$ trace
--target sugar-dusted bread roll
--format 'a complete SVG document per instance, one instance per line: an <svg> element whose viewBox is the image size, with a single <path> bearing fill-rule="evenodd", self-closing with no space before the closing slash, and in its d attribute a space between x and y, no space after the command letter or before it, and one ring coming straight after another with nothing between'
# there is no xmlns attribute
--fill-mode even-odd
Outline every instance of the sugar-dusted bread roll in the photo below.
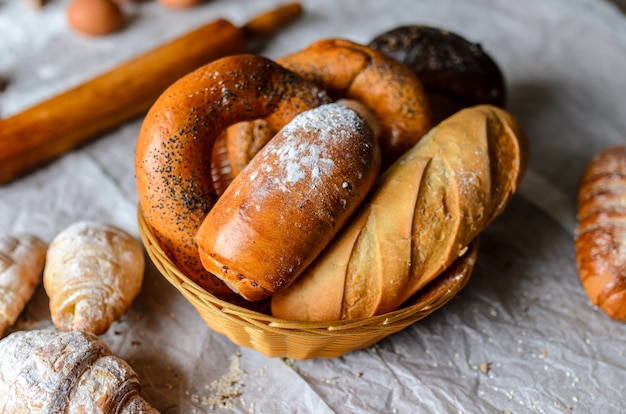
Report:
<svg viewBox="0 0 626 414"><path fill-rule="evenodd" d="M504 208L521 181L526 162L526 137L520 126L507 112L492 106L484 105L463 110L443 121L387 170L378 181L371 195L313 264L289 287L275 294L272 299L272 314L283 319L324 321L367 317L392 311L441 273L466 251L468 245Z"/></svg>
<svg viewBox="0 0 626 414"><path fill-rule="evenodd" d="M50 311L53 322L59 330L75 330L101 334L108 330L111 324L125 314L141 289L145 263L142 247L136 239L121 229L102 223L84 221L74 224L58 234L49 246L43 278L44 287L50 299Z"/></svg>
<svg viewBox="0 0 626 414"><path fill-rule="evenodd" d="M22 234L0 236L0 338L7 328L13 325L34 293L36 286L41 283L47 246L44 242L34 235Z"/></svg>
<svg viewBox="0 0 626 414"><path fill-rule="evenodd" d="M300 113L273 137L234 180L208 214L199 229L196 238L202 262L206 269L224 281L247 300L258 301L289 285L329 242L363 200L375 182L381 165L381 157L378 143L373 131L357 112L343 105L328 104Z"/></svg>

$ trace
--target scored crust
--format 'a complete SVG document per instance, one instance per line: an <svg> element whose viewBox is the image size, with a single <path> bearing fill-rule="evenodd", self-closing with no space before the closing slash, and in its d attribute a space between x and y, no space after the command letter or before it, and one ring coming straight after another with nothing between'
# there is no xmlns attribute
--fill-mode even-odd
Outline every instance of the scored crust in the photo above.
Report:
<svg viewBox="0 0 626 414"><path fill-rule="evenodd" d="M587 295L592 303L600 308L610 317L619 321L626 321L626 146L614 146L601 151L591 159L581 179L578 194L578 225L575 242L576 256L580 279Z"/></svg>

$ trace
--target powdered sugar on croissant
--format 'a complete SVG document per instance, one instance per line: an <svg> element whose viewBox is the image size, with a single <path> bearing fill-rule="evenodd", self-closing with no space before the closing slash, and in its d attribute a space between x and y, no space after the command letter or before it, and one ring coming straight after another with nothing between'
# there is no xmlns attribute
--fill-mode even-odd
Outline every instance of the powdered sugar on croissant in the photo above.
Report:
<svg viewBox="0 0 626 414"><path fill-rule="evenodd" d="M106 331L112 323L125 314L141 288L145 264L142 248L138 241L123 230L110 225L93 222L79 222L69 227L58 235L51 243L48 251L44 273L44 287L50 299L50 310L53 323L61 330L75 330L91 332L97 335Z"/></svg>
<svg viewBox="0 0 626 414"><path fill-rule="evenodd" d="M83 332L57 332L50 330L17 331L0 341L0 412L17 414L26 413L112 413L159 414L140 395L140 384L136 373L128 363L112 354L108 346L94 335Z"/></svg>
<svg viewBox="0 0 626 414"><path fill-rule="evenodd" d="M22 234L18 235L6 235L0 237L0 338L9 326L13 325L33 294L37 285L41 282L47 246L43 241L33 235Z"/></svg>

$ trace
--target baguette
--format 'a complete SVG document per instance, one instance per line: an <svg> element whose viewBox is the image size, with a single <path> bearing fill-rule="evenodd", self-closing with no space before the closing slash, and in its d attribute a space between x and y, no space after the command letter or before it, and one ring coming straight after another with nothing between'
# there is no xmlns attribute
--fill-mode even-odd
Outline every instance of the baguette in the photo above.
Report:
<svg viewBox="0 0 626 414"><path fill-rule="evenodd" d="M448 267L465 252L469 243L496 217L502 212L521 181L527 160L527 139L520 125L505 111L490 105L482 105L462 110L442 122L387 170L378 181L371 195L317 260L290 286L272 296L272 315L283 319L325 321L369 317L394 310Z"/></svg>

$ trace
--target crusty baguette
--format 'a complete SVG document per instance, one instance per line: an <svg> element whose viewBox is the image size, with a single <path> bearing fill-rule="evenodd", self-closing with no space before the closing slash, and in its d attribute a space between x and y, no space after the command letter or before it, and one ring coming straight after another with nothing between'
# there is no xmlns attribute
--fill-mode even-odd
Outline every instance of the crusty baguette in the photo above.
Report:
<svg viewBox="0 0 626 414"><path fill-rule="evenodd" d="M614 146L601 151L591 159L581 179L578 195L578 225L575 243L577 264L581 282L591 302L600 308L611 318L620 321L626 322L626 234L626 146Z"/></svg>
<svg viewBox="0 0 626 414"><path fill-rule="evenodd" d="M272 299L272 312L276 317L299 320L334 320L367 317L392 311L454 262L466 249L468 245L504 208L521 181L527 160L527 141L521 126L505 111L489 105L482 105L460 111L442 122L382 175L367 202L360 207L342 231L310 267L288 288L274 295Z"/></svg>

